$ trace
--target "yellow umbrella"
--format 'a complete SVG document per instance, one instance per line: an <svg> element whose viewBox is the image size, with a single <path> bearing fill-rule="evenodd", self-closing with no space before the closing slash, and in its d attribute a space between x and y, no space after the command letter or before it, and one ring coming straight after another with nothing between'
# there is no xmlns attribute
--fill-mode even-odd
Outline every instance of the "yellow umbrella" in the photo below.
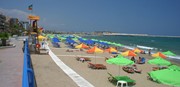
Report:
<svg viewBox="0 0 180 87"><path fill-rule="evenodd" d="M158 52L154 54L153 53L152 57L157 57L166 58L166 56L160 52Z"/></svg>
<svg viewBox="0 0 180 87"><path fill-rule="evenodd" d="M132 51L128 50L130 51L127 51L120 54L123 56L136 56L136 54Z"/></svg>
<svg viewBox="0 0 180 87"><path fill-rule="evenodd" d="M142 52L143 51L138 48L134 48L136 49L132 50L133 52L138 53Z"/></svg>
<svg viewBox="0 0 180 87"><path fill-rule="evenodd" d="M110 53L114 52L118 52L115 48L111 47L108 49L105 50L108 51Z"/></svg>
<svg viewBox="0 0 180 87"><path fill-rule="evenodd" d="M41 35L38 36L39 41L43 41L41 40L45 39L47 38Z"/></svg>
<svg viewBox="0 0 180 87"><path fill-rule="evenodd" d="M75 48L81 49L79 48L85 48L86 49L90 47L86 45L82 43L82 44L76 46Z"/></svg>

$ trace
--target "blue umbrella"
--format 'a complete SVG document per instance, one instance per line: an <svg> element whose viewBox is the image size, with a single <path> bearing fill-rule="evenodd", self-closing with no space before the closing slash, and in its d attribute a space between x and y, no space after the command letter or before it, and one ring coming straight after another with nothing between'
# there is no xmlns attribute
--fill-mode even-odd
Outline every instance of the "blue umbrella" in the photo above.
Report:
<svg viewBox="0 0 180 87"><path fill-rule="evenodd" d="M60 42L59 39L54 37L53 39L52 37L52 42Z"/></svg>

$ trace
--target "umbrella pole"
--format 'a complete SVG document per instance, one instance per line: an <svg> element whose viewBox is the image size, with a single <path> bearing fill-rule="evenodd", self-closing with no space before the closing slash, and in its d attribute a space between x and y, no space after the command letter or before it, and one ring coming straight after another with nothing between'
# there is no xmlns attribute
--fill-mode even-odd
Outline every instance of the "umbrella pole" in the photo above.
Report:
<svg viewBox="0 0 180 87"><path fill-rule="evenodd" d="M96 52L95 54L95 65L96 63Z"/></svg>
<svg viewBox="0 0 180 87"><path fill-rule="evenodd" d="M119 76L120 74L120 65L119 67Z"/></svg>
<svg viewBox="0 0 180 87"><path fill-rule="evenodd" d="M81 58L82 56L82 52L84 51L81 52L80 50L81 54Z"/></svg>

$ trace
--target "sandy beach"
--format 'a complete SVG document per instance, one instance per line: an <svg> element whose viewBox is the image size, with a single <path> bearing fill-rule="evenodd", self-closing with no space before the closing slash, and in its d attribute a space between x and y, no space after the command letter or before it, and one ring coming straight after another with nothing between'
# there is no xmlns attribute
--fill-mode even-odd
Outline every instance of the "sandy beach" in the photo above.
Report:
<svg viewBox="0 0 180 87"><path fill-rule="evenodd" d="M151 65L147 63L148 59L152 58L151 57L145 54L139 54L139 56L147 58L146 59L146 64L136 64L138 68L138 69L142 70L142 73L140 74L138 73L130 74L122 70L122 66L120 66L108 64L105 61L105 57L108 57L113 56L113 55L106 52L104 53L91 54L87 54L85 50L82 52L83 51L78 51L78 49L73 49L73 52L66 52L67 49L70 49L63 43L59 43L61 44L61 48L56 48L52 47L51 43L49 43L49 46L53 53L58 56L60 60L61 60L68 66L85 79L89 82L96 87L112 87L116 86L114 85L108 81L108 79L109 75L107 74L108 72L115 76L118 75L124 76L128 76L132 79L136 81L136 84L132 87L170 87L170 86L162 84L159 84L155 82L151 81L147 79L148 74L147 73L151 71L152 71L152 67L156 65ZM32 55L32 60L36 78L37 83L38 87L57 87L61 86L66 87L76 87L77 85L60 69L57 66L50 57L49 55ZM76 60L75 56L89 56L89 59L90 57L92 61L90 62L95 63L103 64L108 68L105 70L96 70L88 68L88 63L86 62L82 63L82 62ZM47 70L46 71L45 73L43 69ZM48 77L50 76L51 78ZM52 85L55 84L57 85Z"/></svg>

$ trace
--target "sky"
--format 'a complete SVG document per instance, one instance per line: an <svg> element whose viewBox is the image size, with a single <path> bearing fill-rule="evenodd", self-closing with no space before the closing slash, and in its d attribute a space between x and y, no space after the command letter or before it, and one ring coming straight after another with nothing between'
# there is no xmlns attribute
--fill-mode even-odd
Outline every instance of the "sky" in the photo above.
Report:
<svg viewBox="0 0 180 87"><path fill-rule="evenodd" d="M40 21L37 23L41 26L46 30L65 31L82 32L105 31L109 31L123 33L142 34L161 35L180 36L180 0L1 0L0 5L0 12L11 17L16 17L20 19L20 20L24 20L28 21L27 16L32 13L28 8L29 5L33 4L33 14L40 16Z"/></svg>

